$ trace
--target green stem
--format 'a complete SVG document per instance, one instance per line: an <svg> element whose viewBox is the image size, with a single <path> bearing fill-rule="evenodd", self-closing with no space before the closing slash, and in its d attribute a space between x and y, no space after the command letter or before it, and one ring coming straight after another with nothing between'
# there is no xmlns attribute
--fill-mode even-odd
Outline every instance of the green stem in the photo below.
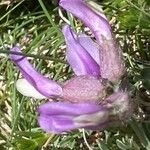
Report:
<svg viewBox="0 0 150 150"><path fill-rule="evenodd" d="M132 122L130 124L132 128L136 134L140 141L144 147L145 148L147 149L145 150L149 150L150 146L150 142L147 137L142 126L142 124L138 124L135 120L132 120Z"/></svg>
<svg viewBox="0 0 150 150"><path fill-rule="evenodd" d="M150 14L146 12L142 9L141 9L133 3L131 1L127 0L126 1L126 2L136 9L140 11L147 16L150 17Z"/></svg>
<svg viewBox="0 0 150 150"><path fill-rule="evenodd" d="M4 14L0 19L0 21L4 19L7 15L17 8L24 0L21 1L9 11L6 13L5 12L5 16Z"/></svg>
<svg viewBox="0 0 150 150"><path fill-rule="evenodd" d="M38 0L44 12L52 26L56 27L56 25L50 16L42 0Z"/></svg>
<svg viewBox="0 0 150 150"><path fill-rule="evenodd" d="M17 52L12 52L8 50L0 50L0 53L5 53L9 55L10 54L19 55L27 57L32 57L37 59L50 60L55 62L64 63L66 62L62 60L61 60L54 58L56 59L52 58L48 57L49 56L36 55L32 54L28 54Z"/></svg>

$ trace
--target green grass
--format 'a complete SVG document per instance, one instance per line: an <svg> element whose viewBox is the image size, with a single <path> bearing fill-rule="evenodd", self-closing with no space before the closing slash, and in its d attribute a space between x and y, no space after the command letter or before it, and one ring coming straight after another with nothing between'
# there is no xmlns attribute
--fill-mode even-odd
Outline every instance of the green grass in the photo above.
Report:
<svg viewBox="0 0 150 150"><path fill-rule="evenodd" d="M62 25L65 23L59 15L57 6L48 1L44 0L33 1L31 0L21 0L8 6L0 5L0 85L0 149L29 150L39 150L43 149L50 150L62 149L67 150L71 149L76 150L82 149L85 150L89 149L98 150L148 150L150 149L150 118L149 114L150 106L149 92L150 88L149 74L150 70L150 42L149 38L150 34L149 2L145 0L139 1L136 4L135 0L129 1L122 1L118 0L112 1L103 1L99 3L104 9L106 14L110 20L114 17L112 24L114 32L117 36L118 40L122 47L128 72L128 76L132 87L132 92L135 98L134 101L136 108L132 119L118 127L112 127L100 132L95 132L79 130L74 131L66 135L59 135L47 134L40 129L37 123L37 115L36 110L40 104L45 102L47 100L36 100L22 96L16 89L15 84L16 80L21 77L21 76L17 69L9 58L9 48L14 44L19 43L23 49L23 55L28 56L34 66L44 74L53 79L61 82L70 78L73 74L65 59L65 47L64 38L61 32ZM63 14L71 23L75 28L79 27L84 31L84 26L69 14ZM139 15L134 15L135 11ZM115 25L119 23L118 27Z"/></svg>

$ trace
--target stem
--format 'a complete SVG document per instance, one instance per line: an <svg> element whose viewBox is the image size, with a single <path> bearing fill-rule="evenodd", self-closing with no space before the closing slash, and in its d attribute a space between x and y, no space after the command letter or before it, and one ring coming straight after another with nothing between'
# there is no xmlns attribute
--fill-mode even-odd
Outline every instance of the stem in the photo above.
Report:
<svg viewBox="0 0 150 150"><path fill-rule="evenodd" d="M131 6L140 11L147 16L150 17L150 14L141 9L133 3L131 1L127 0L125 1L131 5Z"/></svg>
<svg viewBox="0 0 150 150"><path fill-rule="evenodd" d="M45 14L52 26L56 27L56 25L50 16L42 0L38 0Z"/></svg>
<svg viewBox="0 0 150 150"><path fill-rule="evenodd" d="M82 128L83 138L85 143L89 150L93 150L92 149L87 141L85 134L85 130L83 129Z"/></svg>
<svg viewBox="0 0 150 150"><path fill-rule="evenodd" d="M47 56L37 55L32 54L28 54L17 52L12 52L8 50L0 50L0 53L12 54L19 55L27 57L32 57L38 59L44 59L42 60L46 59L44 60L50 60L56 62L54 61L61 63L65 63L65 61L54 58L51 58Z"/></svg>

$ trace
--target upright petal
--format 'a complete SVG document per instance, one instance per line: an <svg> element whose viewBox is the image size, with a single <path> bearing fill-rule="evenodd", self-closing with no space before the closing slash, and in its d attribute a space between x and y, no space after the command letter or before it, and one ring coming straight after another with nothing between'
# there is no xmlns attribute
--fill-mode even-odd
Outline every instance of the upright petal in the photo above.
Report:
<svg viewBox="0 0 150 150"><path fill-rule="evenodd" d="M97 43L94 42L90 37L85 34L80 34L78 37L78 39L80 43L85 49L92 57L97 63L100 67L100 57L99 59L100 52L99 48L100 48Z"/></svg>
<svg viewBox="0 0 150 150"><path fill-rule="evenodd" d="M100 69L98 64L97 63L88 52L80 43L78 40L76 35L75 34L67 24L65 27L64 25L63 32L66 40L67 48L67 59L69 63L73 69L76 75L91 75L97 77L101 76L100 75Z"/></svg>
<svg viewBox="0 0 150 150"><path fill-rule="evenodd" d="M12 61L16 64L23 76L36 90L44 96L49 98L50 97L60 96L62 93L62 88L55 82L51 80L50 80L42 75L34 69L30 63L28 61L26 57L13 54L11 54L10 57ZM11 49L12 52L19 52L21 53L20 47L18 47L16 46Z"/></svg>
<svg viewBox="0 0 150 150"><path fill-rule="evenodd" d="M80 19L92 30L96 37L98 39L102 42L103 41L103 37L107 38L105 39L110 39L112 37L111 28L108 22L104 16L104 14L101 15L96 13L96 11L95 11L86 4L84 0L60 0L59 5Z"/></svg>
<svg viewBox="0 0 150 150"><path fill-rule="evenodd" d="M98 13L93 9L83 0L60 0L60 6L62 7L83 21L92 31L94 33L100 47L100 68L101 76L113 82L117 82L123 76L125 72L124 62L122 57L122 53L121 50L116 43L112 34L111 28L108 21L106 19L103 14L99 13Z"/></svg>

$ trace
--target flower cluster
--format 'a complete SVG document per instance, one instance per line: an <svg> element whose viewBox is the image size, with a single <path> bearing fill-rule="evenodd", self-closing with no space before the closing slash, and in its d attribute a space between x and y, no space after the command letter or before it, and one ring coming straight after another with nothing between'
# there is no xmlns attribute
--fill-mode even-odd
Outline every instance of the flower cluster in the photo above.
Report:
<svg viewBox="0 0 150 150"><path fill-rule="evenodd" d="M88 27L89 27L95 36L96 41L94 41L84 33L80 34L75 33L69 25L65 25L62 30L67 45L66 54L67 60L76 75L64 83L60 84L41 75L28 61L26 57L17 55L11 54L10 58L18 67L24 78L17 81L16 86L19 92L26 96L37 98L49 98L57 100L59 102L49 102L42 105L38 108L39 116L38 121L41 128L47 132L61 133L79 128L83 128L93 130L101 130L115 122L125 121L132 113L132 108L129 95L126 88L122 88L121 84L119 84L126 72L122 55L122 51L116 43L113 36L110 25L104 14L100 12L98 13L83 0L60 0L59 4L62 8L71 13L78 18ZM15 46L10 50L13 52L21 52L20 47ZM115 89L114 85L118 84L119 88Z"/></svg>

